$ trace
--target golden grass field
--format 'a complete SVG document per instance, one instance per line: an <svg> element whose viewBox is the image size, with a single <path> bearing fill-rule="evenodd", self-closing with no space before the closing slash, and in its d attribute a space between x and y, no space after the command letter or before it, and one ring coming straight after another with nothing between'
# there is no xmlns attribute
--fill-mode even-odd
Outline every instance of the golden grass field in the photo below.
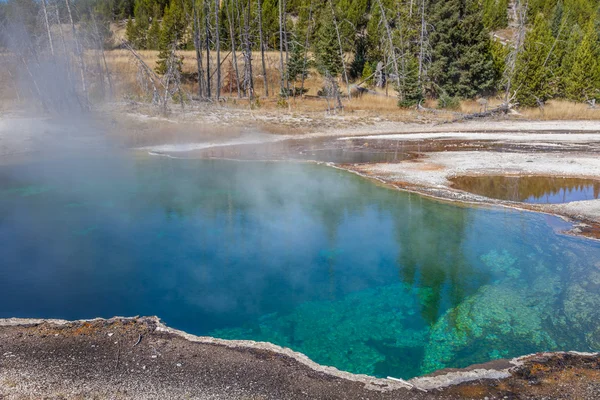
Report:
<svg viewBox="0 0 600 400"><path fill-rule="evenodd" d="M326 100L316 97L317 93L324 85L323 79L317 71L311 70L305 80L304 87L308 90L303 98L291 98L284 102L279 99L280 75L280 67L279 52L266 52L267 77L270 95L266 97L260 52L253 52L253 76L256 96L259 98L260 108L268 110L280 108L296 112L321 112L327 109ZM149 95L143 88L139 65L129 51L122 49L105 51L105 57L113 84L113 100L148 100ZM387 89L371 89L377 94L367 94L343 100L346 112L358 112L362 111L395 119L406 120L416 119L414 110L400 109L397 105L397 95L391 84ZM521 117L539 120L600 119L600 108L592 109L585 104L559 100L552 100L543 109L535 108L518 110ZM221 51L222 78L221 97L226 104L236 107L250 107L248 99L239 99L233 71L233 55L228 51ZM101 53L97 51L88 51L85 56L87 71L90 77L90 96L92 100L101 99L104 93L101 87L103 72ZM15 82L15 74L19 73L18 68L5 61L11 58L5 54L0 56L8 66L0 71L0 95L6 104L14 101L19 91ZM181 51L184 76L183 89L191 97L197 96L198 89L196 56L194 51ZM461 102L458 112L471 113L482 111L482 105L477 100L466 100ZM138 51L139 55L150 68L155 68L158 57L158 51ZM488 98L488 109L495 107L502 103L501 98ZM211 52L211 72L216 70L216 52ZM427 100L424 105L430 108L436 108L437 100ZM341 93L345 95L348 91L342 79L339 79ZM242 74L242 58L239 52L237 57L239 73ZM214 95L217 75L213 73L211 84ZM206 54L204 53L204 67L206 71ZM300 82L296 82L296 87L300 87Z"/></svg>

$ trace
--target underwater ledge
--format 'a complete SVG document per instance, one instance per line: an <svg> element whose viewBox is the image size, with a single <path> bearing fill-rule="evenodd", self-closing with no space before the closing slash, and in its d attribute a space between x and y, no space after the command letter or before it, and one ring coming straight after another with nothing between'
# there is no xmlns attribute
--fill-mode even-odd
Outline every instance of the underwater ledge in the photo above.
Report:
<svg viewBox="0 0 600 400"><path fill-rule="evenodd" d="M138 398L317 399L358 398L381 399L520 398L544 398L549 395L595 399L600 397L600 353L561 352L532 354L507 360L498 360L461 369L446 369L406 381L393 378L384 379L350 373L315 363L303 354L266 342L229 340L196 336L168 327L157 317L114 318L70 321L50 319L0 319L0 398L10 398L60 396L67 398L93 397L98 398Z"/></svg>

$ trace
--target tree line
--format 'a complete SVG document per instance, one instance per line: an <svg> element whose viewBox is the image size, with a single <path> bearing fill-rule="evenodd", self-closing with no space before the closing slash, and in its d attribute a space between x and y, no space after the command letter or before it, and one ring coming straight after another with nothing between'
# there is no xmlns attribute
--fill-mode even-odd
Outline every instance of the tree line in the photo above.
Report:
<svg viewBox="0 0 600 400"><path fill-rule="evenodd" d="M562 98L582 102L600 99L600 6L597 0L71 0L79 12L77 18L88 20L93 16L100 21L107 36L109 23L126 21L126 39L132 49L159 50L159 59L154 71L163 75L171 68L182 68L174 56L178 50L195 50L197 61L198 95L203 98L220 97L223 83L224 59L231 56L236 90L241 97L255 97L254 78L263 79L264 95L290 96L304 91L304 78L313 67L334 86L339 81L362 86L390 85L398 91L399 106L412 107L425 98L437 98L442 106L450 107L459 100L496 95L521 106L540 106L549 99ZM267 51L279 52L278 87L269 87L265 57ZM36 8L52 0L9 0L7 4L19 2Z"/></svg>

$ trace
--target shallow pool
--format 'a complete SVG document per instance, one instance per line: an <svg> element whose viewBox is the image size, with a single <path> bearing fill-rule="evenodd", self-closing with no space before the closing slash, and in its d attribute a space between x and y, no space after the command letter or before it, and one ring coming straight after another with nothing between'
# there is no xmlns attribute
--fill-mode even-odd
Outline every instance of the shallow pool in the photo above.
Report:
<svg viewBox="0 0 600 400"><path fill-rule="evenodd" d="M450 180L455 188L496 199L539 204L555 204L598 199L600 195L600 181L587 179L554 177L550 176L459 176Z"/></svg>
<svg viewBox="0 0 600 400"><path fill-rule="evenodd" d="M544 350L600 351L600 246L591 241L566 237L554 232L555 218L533 213L454 206L383 188L352 174L319 165L121 157L98 155L0 167L0 317L47 317L67 319L158 314L168 325L199 335L270 341L303 352L315 361L357 373L408 378L445 367L456 367Z"/></svg>

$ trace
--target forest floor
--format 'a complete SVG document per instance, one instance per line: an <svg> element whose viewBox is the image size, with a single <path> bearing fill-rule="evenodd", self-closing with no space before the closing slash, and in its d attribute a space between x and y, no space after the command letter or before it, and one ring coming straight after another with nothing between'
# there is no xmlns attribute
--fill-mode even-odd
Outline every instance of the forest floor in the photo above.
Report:
<svg viewBox="0 0 600 400"><path fill-rule="evenodd" d="M319 366L301 354L266 343L222 340L192 336L166 327L156 318L114 318L109 320L74 321L0 320L0 399L190 399L278 399L397 399L429 400L438 399L597 399L600 395L600 356L596 354L568 353L538 354L511 360L500 360L460 370L443 370L431 375L407 381L375 378L341 372L333 368Z"/></svg>

